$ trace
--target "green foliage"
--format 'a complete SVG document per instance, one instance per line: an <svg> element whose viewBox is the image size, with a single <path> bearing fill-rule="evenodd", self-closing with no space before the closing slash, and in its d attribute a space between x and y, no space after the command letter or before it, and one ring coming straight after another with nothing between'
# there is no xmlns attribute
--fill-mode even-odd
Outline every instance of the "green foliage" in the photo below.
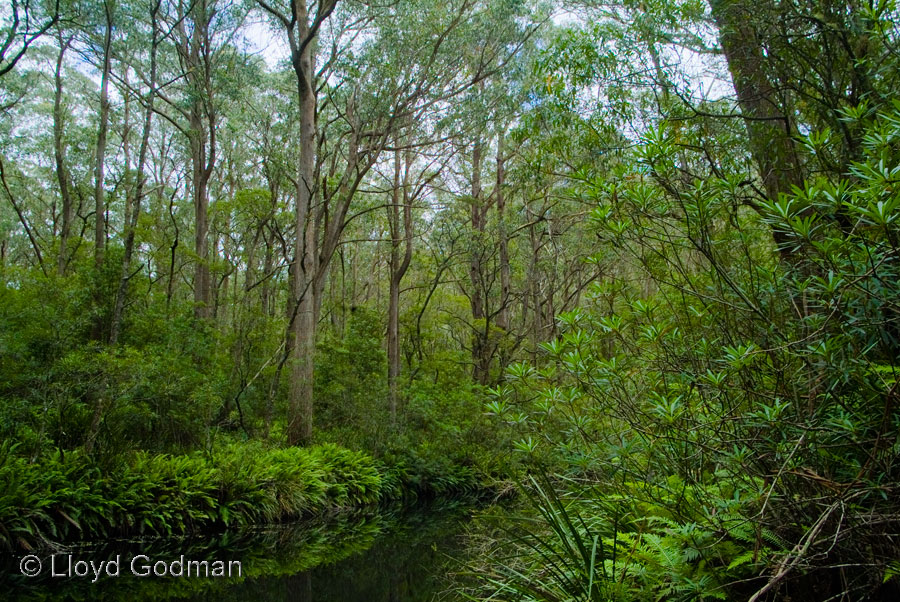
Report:
<svg viewBox="0 0 900 602"><path fill-rule="evenodd" d="M331 444L307 448L268 449L258 444L228 445L210 455L196 453L188 455L153 455L141 451L113 466L99 467L80 453L38 458L33 462L17 454L16 446L5 445L0 450L0 542L4 548L32 549L55 542L135 535L178 535L222 528L284 522L343 509L357 509L401 499L406 493L407 483L399 482L396 473L410 469L387 468L363 452L354 452ZM461 484L438 481L431 488L445 495L467 492Z"/></svg>
<svg viewBox="0 0 900 602"><path fill-rule="evenodd" d="M326 437L348 446L374 449L387 438L387 402L386 355L383 349L383 334L379 316L368 308L358 307L352 311L347 322L343 338L332 332L326 332L318 346L315 393L317 398L321 423L326 425Z"/></svg>
<svg viewBox="0 0 900 602"><path fill-rule="evenodd" d="M114 289L100 291L92 267L83 267L66 276L46 278L34 271L10 271L16 281L0 289L0 408L0 436L22 443L21 451L36 455L51 449L73 450L93 439L91 454L99 460L136 449L176 453L208 446L221 428L249 433L263 429L272 392L277 363L271 352L283 338L283 328L269 316L253 312L242 305L235 308L235 328L221 329L193 318L191 304L174 301L167 307L165 298L155 295L129 299L123 334L115 347L106 344L112 307L99 307L114 300ZM109 250L109 265L114 265L114 250ZM104 281L116 282L112 275L105 274ZM136 288L139 277L131 281Z"/></svg>
<svg viewBox="0 0 900 602"><path fill-rule="evenodd" d="M748 210L735 200L736 187L725 179L673 180L669 135L652 133L638 154L646 166L622 182L595 189L598 207L592 215L599 235L618 247L619 270L634 269L647 283L637 288L596 284L585 309L559 316L560 336L542 345L545 364L514 364L484 409L517 435L516 450L572 480L537 485L533 504L542 516L536 541L519 541L532 553L489 579L504 591L511 588L529 599L720 599L750 596L771 578L824 594L841 566L858 567L847 587L877 590L900 550L871 519L896 525L897 502L889 495L900 476L896 374L900 335L900 287L896 175L900 104L867 119L863 159L850 165L844 178L809 180L803 189ZM565 569L538 571L537 558ZM561 486L571 493L571 503L551 491ZM583 552L595 548L602 551L602 563ZM585 588L591 582L604 589L601 594Z"/></svg>

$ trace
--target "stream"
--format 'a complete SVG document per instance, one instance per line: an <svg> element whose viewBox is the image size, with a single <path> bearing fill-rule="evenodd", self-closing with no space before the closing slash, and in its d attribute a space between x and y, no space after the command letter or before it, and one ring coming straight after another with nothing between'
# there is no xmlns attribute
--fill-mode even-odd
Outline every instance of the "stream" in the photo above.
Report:
<svg viewBox="0 0 900 602"><path fill-rule="evenodd" d="M450 574L460 569L466 557L462 535L471 510L464 507L420 507L400 514L382 514L374 516L336 516L329 519L223 533L210 538L176 538L112 542L104 545L84 545L69 547L53 556L48 553L35 555L40 562L40 573L33 577L23 576L22 569L35 570L36 562L21 566L25 554L0 556L0 599L30 601L77 600L139 600L345 602L455 602Z"/></svg>

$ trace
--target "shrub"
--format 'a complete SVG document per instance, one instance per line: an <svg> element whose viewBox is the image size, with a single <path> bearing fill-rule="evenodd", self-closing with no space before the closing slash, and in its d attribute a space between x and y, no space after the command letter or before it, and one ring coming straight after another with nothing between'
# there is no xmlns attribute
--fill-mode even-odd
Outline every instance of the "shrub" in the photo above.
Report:
<svg viewBox="0 0 900 602"><path fill-rule="evenodd" d="M613 539L586 521L571 536L580 546L603 545L607 556L615 554L617 572L605 572L599 560L589 578L605 582L604 597L612 587L640 588L662 598L761 597L776 591L796 599L898 586L891 564L900 552L894 537L900 514L895 491L900 474L900 393L896 376L900 342L900 197L897 186L900 104L865 125L865 160L851 165L842 180L812 179L792 195L748 208L736 181L711 178L692 182L671 179L671 138L657 132L639 152L644 164L632 177L616 183L586 182L584 191L599 205L592 215L599 234L609 240L620 274L630 270L651 283L636 287L613 281L594 285L588 307L559 316L561 336L544 344L545 364L512 366L504 385L494 390L486 408L520 437L515 447L534 461L556 467L580 485L565 484L602 515L601 525L613 525ZM550 528L562 516L557 498L543 497L536 502ZM593 590L581 590L578 599L596 599ZM547 576L561 588L565 574ZM773 231L783 246L773 253ZM533 549L547 554L548 544Z"/></svg>

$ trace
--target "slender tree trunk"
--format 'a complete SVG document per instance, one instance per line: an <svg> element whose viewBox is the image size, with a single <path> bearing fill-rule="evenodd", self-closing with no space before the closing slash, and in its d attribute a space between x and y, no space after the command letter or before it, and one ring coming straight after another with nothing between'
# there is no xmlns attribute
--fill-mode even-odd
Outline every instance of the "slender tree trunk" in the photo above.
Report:
<svg viewBox="0 0 900 602"><path fill-rule="evenodd" d="M168 214L174 230L174 237L170 249L169 265L166 294L166 310L168 315L174 293L174 281L177 249L180 243L180 229L174 214L174 195L169 197L168 210ZM186 195L188 191L184 191Z"/></svg>
<svg viewBox="0 0 900 602"><path fill-rule="evenodd" d="M106 236L104 188L105 160L109 119L109 94L108 90L111 64L111 43L113 19L111 0L105 0L103 4L106 22L103 51L103 59L101 75L100 94L99 124L96 151L94 177L95 225L94 240L95 244L94 253L95 265L98 269L103 264Z"/></svg>
<svg viewBox="0 0 900 602"><path fill-rule="evenodd" d="M152 31L150 55L149 89L145 103L144 120L135 175L135 183L133 191L126 197L124 250L110 330L110 344L114 345L118 342L124 317L124 305L131 273L131 265L133 254L136 228L139 217L146 179L144 171L148 155L153 112L154 99L156 92L158 35L157 15L162 0L156 0L151 7L150 15Z"/></svg>
<svg viewBox="0 0 900 602"><path fill-rule="evenodd" d="M474 330L472 338L473 380L481 384L487 384L489 379L490 351L488 344L490 326L487 319L485 309L486 304L482 256L485 246L484 238L486 210L483 205L481 177L483 144L479 138L474 144L472 154L472 191L471 208L472 242L470 252L470 263L469 267L471 288L470 299Z"/></svg>
<svg viewBox="0 0 900 602"><path fill-rule="evenodd" d="M531 255L528 273L528 295L531 300L532 317L531 334L531 342L532 360L534 363L537 359L538 344L542 341L543 321L542 317L543 313L540 296L539 272L540 250L539 234L536 228L536 215L526 204L526 212L529 224L529 240L531 248Z"/></svg>
<svg viewBox="0 0 900 602"><path fill-rule="evenodd" d="M213 99L212 74L212 42L209 29L213 11L208 0L200 0L191 6L190 16L193 24L189 37L185 30L184 21L179 22L177 29L180 35L179 51L186 66L186 76L190 90L190 106L188 110L188 137L191 151L192 185L192 199L195 212L194 247L196 258L193 289L195 306L195 318L204 319L211 317L211 287L209 263L209 232L208 215L209 193L208 187L216 159L216 115Z"/></svg>
<svg viewBox="0 0 900 602"><path fill-rule="evenodd" d="M94 256L95 268L99 269L103 266L106 235L104 185L105 161L109 120L109 82L111 61L112 7L109 0L104 0L104 10L106 25L105 29L101 75L99 121L94 170L94 194L95 208ZM109 402L106 392L108 388L107 374L102 377L102 387L95 404L92 420L89 427L84 447L86 455L91 453L96 440L103 415ZM93 321L92 338L99 341L103 338L103 312L97 311ZM99 286L93 290L95 307L100 308L105 304Z"/></svg>
<svg viewBox="0 0 900 602"><path fill-rule="evenodd" d="M192 188L193 204L195 212L195 235L194 248L197 259L195 268L194 287L195 314L197 318L207 318L210 314L210 287L208 233L209 229L208 220L208 177L204 173L204 167L206 163L206 146L201 131L203 126L198 107L194 106L191 112L191 128L194 135L191 140L192 152Z"/></svg>
<svg viewBox="0 0 900 602"><path fill-rule="evenodd" d="M274 248L275 241L270 224L270 220L274 219L277 209L279 193L278 181L265 164L265 170L269 192L270 204L268 216L261 226L261 232L265 247L263 266L263 280L260 286L260 298L261 308L264 316L271 316L274 305L270 300L270 275L274 266Z"/></svg>
<svg viewBox="0 0 900 602"><path fill-rule="evenodd" d="M498 136L496 186L496 198L498 217L498 228L501 294L500 307L497 318L497 325L505 331L508 331L510 326L509 319L510 279L510 268L505 210L506 200L504 192L505 167L503 154L504 150L504 133L502 128Z"/></svg>
<svg viewBox="0 0 900 602"><path fill-rule="evenodd" d="M497 325L503 332L503 336L507 335L510 329L510 320L509 313L511 301L510 263L508 245L508 236L505 211L506 206L505 187L504 126L498 135L497 150L496 198L498 217L498 230L500 282L501 288L500 305L496 319ZM499 350L500 371L501 375L510 361L508 349L505 345Z"/></svg>
<svg viewBox="0 0 900 602"><path fill-rule="evenodd" d="M27 235L34 251L37 260L43 274L48 275L41 250L36 237L25 216L19 204L16 200L9 186L2 157L0 157L0 183L15 211L23 228ZM7 242L5 239L3 242L4 261L6 254L6 246Z"/></svg>
<svg viewBox="0 0 900 602"><path fill-rule="evenodd" d="M398 378L400 373L399 329L400 275L400 252L401 240L400 225L401 165L400 150L394 150L394 173L391 204L388 208L389 226L391 238L391 245L389 261L390 274L389 279L388 319L387 334L388 378L389 396L389 411L392 425L396 419Z"/></svg>
<svg viewBox="0 0 900 602"><path fill-rule="evenodd" d="M260 295L261 308L264 316L268 317L272 315L272 308L274 304L270 302L270 294L269 275L272 271L274 266L274 258L273 247L274 241L270 241L270 234L264 232L265 251L263 267L263 275L265 279L260 286L261 290Z"/></svg>
<svg viewBox="0 0 900 602"><path fill-rule="evenodd" d="M227 213L223 217L222 231L217 231L214 237L214 252L217 254L221 247L225 264L225 272L220 282L212 280L212 287L213 307L212 316L215 321L225 326L228 321L228 309L234 307L233 303L229 303L229 285L232 280L231 275L234 270L231 263L232 255L229 243L229 237L223 234L231 231L231 215ZM227 188L228 186L227 198L233 199L237 188L234 172L233 162L229 160L228 165ZM220 306L224 313L220 316ZM237 276L233 279L237 283ZM251 248L251 260L253 252ZM233 301L237 299L234 295Z"/></svg>
<svg viewBox="0 0 900 602"><path fill-rule="evenodd" d="M54 152L57 178L62 202L62 223L60 231L60 244L57 262L57 271L59 275L64 275L68 260L68 247L72 224L73 210L69 174L66 166L65 151L65 142L63 138L63 120L62 97L63 84L62 77L62 69L65 53L71 43L71 38L64 40L61 31L58 33L59 51L56 64L55 75L55 90L53 115L54 129Z"/></svg>
<svg viewBox="0 0 900 602"><path fill-rule="evenodd" d="M398 384L401 368L399 336L400 289L402 280L410 265L412 254L412 211L409 184L409 174L411 159L410 151L406 151L405 170L401 170L401 153L396 149L394 160L394 175L392 203L389 209L389 221L392 242L390 260L390 282L388 316L388 364L389 410L392 423L396 421L398 401ZM403 210L403 233L401 239L400 224L400 210L401 198ZM402 260L400 254L401 244L405 245Z"/></svg>

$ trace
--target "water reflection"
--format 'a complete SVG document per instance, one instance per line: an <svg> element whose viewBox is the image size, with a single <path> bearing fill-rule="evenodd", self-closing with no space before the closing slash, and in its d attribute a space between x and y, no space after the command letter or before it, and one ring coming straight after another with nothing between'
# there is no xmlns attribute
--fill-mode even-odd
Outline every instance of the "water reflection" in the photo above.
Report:
<svg viewBox="0 0 900 602"><path fill-rule="evenodd" d="M102 576L93 584L94 572L82 578L49 576L50 555L40 555L46 569L39 577L27 578L19 574L19 556L3 558L0 592L8 592L2 599L32 601L75 600L185 600L333 602L428 602L448 590L446 575L462 552L459 535L467 512L462 508L431 507L401 514L384 514L374 517L341 516L324 521L240 532L228 532L211 539L177 539L123 542L102 546L86 546L65 550L75 558L95 562L121 557L119 577ZM139 554L168 561L180 559L241 562L241 576L232 578L138 577L131 574L130 559Z"/></svg>
<svg viewBox="0 0 900 602"><path fill-rule="evenodd" d="M417 513L405 517L375 539L367 549L337 562L322 564L312 570L288 576L269 576L248 580L228 590L222 600L254 600L304 602L427 602L447 591L449 583L446 576L462 553L459 537L461 522L459 514L431 513ZM441 599L450 599L444 594Z"/></svg>

